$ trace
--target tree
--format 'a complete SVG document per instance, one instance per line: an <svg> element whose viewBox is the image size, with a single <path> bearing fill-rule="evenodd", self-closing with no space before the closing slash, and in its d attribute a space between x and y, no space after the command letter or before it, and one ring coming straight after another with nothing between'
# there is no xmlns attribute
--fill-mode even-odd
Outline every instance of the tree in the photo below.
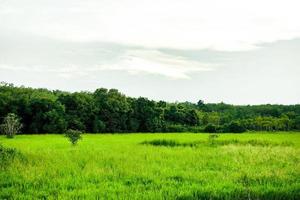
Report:
<svg viewBox="0 0 300 200"><path fill-rule="evenodd" d="M203 100L199 100L197 103L197 105L200 109L204 108L205 104Z"/></svg>
<svg viewBox="0 0 300 200"><path fill-rule="evenodd" d="M103 133L105 130L105 123L102 121L96 118L95 120L94 118L93 125L93 132L96 133Z"/></svg>
<svg viewBox="0 0 300 200"><path fill-rule="evenodd" d="M294 128L298 130L300 130L300 116L297 116L294 121Z"/></svg>
<svg viewBox="0 0 300 200"><path fill-rule="evenodd" d="M199 124L199 118L196 111L194 110L188 110L190 111L186 112L185 121L186 124L193 126L195 126Z"/></svg>
<svg viewBox="0 0 300 200"><path fill-rule="evenodd" d="M93 92L73 92L53 91L45 89L38 89L23 87L17 87L12 84L0 83L0 124L4 123L4 119L8 113L14 113L22 119L22 134L43 133L64 133L69 129L98 133L111 132L157 132L161 131L174 132L200 130L222 132L242 132L243 129L259 131L263 130L268 131L277 131L300 130L300 104L294 105L244 105L238 106L222 103L204 103L201 99L197 103L185 102L180 102L170 103L162 101L153 101L143 97L137 98L128 97L121 93L115 89L108 90L104 88L100 88Z"/></svg>
<svg viewBox="0 0 300 200"><path fill-rule="evenodd" d="M22 128L22 124L21 124L19 119L16 114L12 113L10 113L4 118L3 125L2 123L1 128L4 134L9 138L13 138L15 134L19 133L20 129Z"/></svg>
<svg viewBox="0 0 300 200"><path fill-rule="evenodd" d="M78 130L74 130L70 129L65 133L65 136L69 139L72 144L72 145L76 145L79 139L81 139L81 136L82 132Z"/></svg>
<svg viewBox="0 0 300 200"><path fill-rule="evenodd" d="M133 119L137 119L136 123L137 122L139 122L137 131L142 132L157 132L162 130L164 126L163 113L163 112L162 108L158 107L155 101L149 100L146 98L139 97L141 98L139 98L132 102L134 104L132 105L133 111L133 116L132 114Z"/></svg>
<svg viewBox="0 0 300 200"><path fill-rule="evenodd" d="M65 120L66 120L68 125L68 129L80 130L83 131L88 132L93 131L93 120L95 117L96 110L95 105L94 99L91 93L85 92L79 92L81 93L63 94L58 97L58 101L64 106Z"/></svg>
<svg viewBox="0 0 300 200"><path fill-rule="evenodd" d="M100 88L95 91L93 95L94 96L95 104L97 109L97 113L96 114L100 120L104 123L104 126L102 126L105 130L107 132L112 132L112 133L125 131L128 129L127 125L129 112L130 110L130 106L125 95L121 94L118 90L114 89L107 90L102 88Z"/></svg>

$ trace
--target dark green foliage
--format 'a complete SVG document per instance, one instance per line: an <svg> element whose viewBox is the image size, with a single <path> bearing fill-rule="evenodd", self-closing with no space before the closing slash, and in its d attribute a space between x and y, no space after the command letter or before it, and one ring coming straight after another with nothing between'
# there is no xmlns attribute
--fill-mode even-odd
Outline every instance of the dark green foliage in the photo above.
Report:
<svg viewBox="0 0 300 200"><path fill-rule="evenodd" d="M300 116L297 116L294 120L294 128L298 130L300 130Z"/></svg>
<svg viewBox="0 0 300 200"><path fill-rule="evenodd" d="M70 129L66 131L65 136L69 139L72 144L72 145L76 145L78 141L78 140L82 138L81 136L82 132L78 130L74 130Z"/></svg>
<svg viewBox="0 0 300 200"><path fill-rule="evenodd" d="M169 124L165 126L167 127L166 128L165 131L168 132L187 132L187 127L183 126L185 125L177 124Z"/></svg>
<svg viewBox="0 0 300 200"><path fill-rule="evenodd" d="M158 139L157 140L147 141L146 141L141 144L147 144L155 146L167 146L169 147L180 146L180 142L179 144L178 142L174 140Z"/></svg>
<svg viewBox="0 0 300 200"><path fill-rule="evenodd" d="M230 124L225 124L223 130L225 131L223 132L234 133L242 133L246 131L245 127L239 122L234 121L232 122L228 123Z"/></svg>
<svg viewBox="0 0 300 200"><path fill-rule="evenodd" d="M172 122L187 125L194 126L199 124L199 118L195 109L192 109L184 107L180 105L171 105L165 112L165 119Z"/></svg>
<svg viewBox="0 0 300 200"><path fill-rule="evenodd" d="M95 120L94 118L93 124L93 128L92 132L97 133L101 133L105 132L105 130L106 126L104 122L96 118Z"/></svg>
<svg viewBox="0 0 300 200"><path fill-rule="evenodd" d="M157 103L153 101L151 101L145 98L139 98L135 100L132 99L131 102L132 110L131 117L134 119L137 126L137 131L140 132L157 132L162 131L165 125L164 122L163 113L163 109L157 105Z"/></svg>
<svg viewBox="0 0 300 200"><path fill-rule="evenodd" d="M204 132L211 133L216 133L217 131L217 127L216 126L212 124L208 124L204 129Z"/></svg>
<svg viewBox="0 0 300 200"><path fill-rule="evenodd" d="M158 146L175 147L181 147L179 146L186 147L194 147L204 142L188 142L184 143L178 142L174 140L160 139L155 139L157 140L145 141L140 144L149 145Z"/></svg>
<svg viewBox="0 0 300 200"><path fill-rule="evenodd" d="M185 102L179 103L169 103L162 101L153 101L143 97L137 98L133 98L127 97L115 89L108 90L104 88L97 89L95 92L77 92L73 93L58 91L52 91L45 89L36 89L21 87L16 87L12 84L0 83L0 124L2 124L4 119L8 113L14 113L20 118L20 122L23 124L22 133L26 134L39 133L63 133L69 129L79 130L84 132L101 133L109 132L113 133L132 132L205 132L213 133L218 132L229 132L240 133L247 130L262 131L283 131L300 130L300 105L266 105L244 106L236 106L223 103L213 104L205 103L201 100L196 103Z"/></svg>
<svg viewBox="0 0 300 200"><path fill-rule="evenodd" d="M174 133L177 132L186 132L199 133L204 132L203 127L199 126L188 126L180 124L167 124L165 127L164 132Z"/></svg>

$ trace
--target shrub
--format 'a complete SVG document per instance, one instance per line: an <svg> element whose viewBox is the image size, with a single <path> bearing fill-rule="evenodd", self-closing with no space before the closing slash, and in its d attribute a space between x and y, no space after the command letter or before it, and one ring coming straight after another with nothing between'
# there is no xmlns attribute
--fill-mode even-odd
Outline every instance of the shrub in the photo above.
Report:
<svg viewBox="0 0 300 200"><path fill-rule="evenodd" d="M190 126L189 128L188 126L188 131L191 132L196 133L200 133L204 132L203 127L197 126Z"/></svg>
<svg viewBox="0 0 300 200"><path fill-rule="evenodd" d="M209 145L210 144L215 144L216 139L220 136L217 134L210 134L208 138Z"/></svg>
<svg viewBox="0 0 300 200"><path fill-rule="evenodd" d="M223 132L238 133L242 133L246 131L245 127L243 126L238 122L234 121L234 122L229 123L224 130L226 130Z"/></svg>
<svg viewBox="0 0 300 200"><path fill-rule="evenodd" d="M3 146L0 143L0 168L5 168L19 155L21 154L15 149L13 148L7 148Z"/></svg>
<svg viewBox="0 0 300 200"><path fill-rule="evenodd" d="M140 144L148 145L157 146L176 147L195 147L202 143L202 141L187 142L183 143L179 142L175 140L161 139L154 139L156 140L149 141L145 141Z"/></svg>
<svg viewBox="0 0 300 200"><path fill-rule="evenodd" d="M73 145L76 145L79 139L81 139L81 136L82 132L78 130L69 129L65 134L65 135L70 141Z"/></svg>
<svg viewBox="0 0 300 200"><path fill-rule="evenodd" d="M180 124L170 124L166 125L166 130L164 131L169 132L186 132L187 130L188 129L184 126Z"/></svg>
<svg viewBox="0 0 300 200"><path fill-rule="evenodd" d="M216 133L217 131L217 126L216 126L212 124L208 124L204 129L204 132L211 133Z"/></svg>
<svg viewBox="0 0 300 200"><path fill-rule="evenodd" d="M155 140L149 141L145 141L141 144L146 144L156 146L166 146L173 147L181 145L177 142L178 141L172 140L161 139L157 139Z"/></svg>
<svg viewBox="0 0 300 200"><path fill-rule="evenodd" d="M4 119L3 124L1 126L1 130L8 138L12 138L16 135L15 134L19 133L20 129L22 128L22 124L21 124L19 119L16 114L12 113L9 113Z"/></svg>

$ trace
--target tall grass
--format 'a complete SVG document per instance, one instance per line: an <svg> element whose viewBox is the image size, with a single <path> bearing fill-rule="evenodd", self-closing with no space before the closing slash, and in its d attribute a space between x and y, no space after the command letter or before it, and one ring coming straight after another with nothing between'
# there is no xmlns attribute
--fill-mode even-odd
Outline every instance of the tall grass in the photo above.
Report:
<svg viewBox="0 0 300 200"><path fill-rule="evenodd" d="M12 140L0 136L0 142L6 147L17 149L27 159L26 163L19 159L14 159L9 167L0 170L0 199L300 199L300 134L282 133L272 134L225 134L216 139L216 145L208 145L208 134L166 134L84 135L82 140L76 146L72 146L67 139L60 135L21 135Z"/></svg>

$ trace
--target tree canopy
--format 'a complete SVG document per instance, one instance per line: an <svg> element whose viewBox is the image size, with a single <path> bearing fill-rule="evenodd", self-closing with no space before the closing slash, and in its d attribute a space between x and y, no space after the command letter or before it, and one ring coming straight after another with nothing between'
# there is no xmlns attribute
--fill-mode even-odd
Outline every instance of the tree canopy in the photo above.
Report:
<svg viewBox="0 0 300 200"><path fill-rule="evenodd" d="M169 103L162 101L155 101L142 97L136 98L128 97L121 93L115 89L109 89L102 88L98 89L93 92L75 92L73 93L56 90L52 91L45 89L36 89L24 87L17 87L11 84L1 83L0 88L0 124L2 124L6 116L10 113L16 114L19 118L23 126L21 132L25 134L28 133L65 133L67 129L79 130L83 132L98 133L149 132L179 132L184 131L199 132L203 131L212 132L241 132L248 130L279 131L300 130L300 105L248 105L244 106L221 103L206 103L200 100L196 103L187 102L173 103Z"/></svg>

